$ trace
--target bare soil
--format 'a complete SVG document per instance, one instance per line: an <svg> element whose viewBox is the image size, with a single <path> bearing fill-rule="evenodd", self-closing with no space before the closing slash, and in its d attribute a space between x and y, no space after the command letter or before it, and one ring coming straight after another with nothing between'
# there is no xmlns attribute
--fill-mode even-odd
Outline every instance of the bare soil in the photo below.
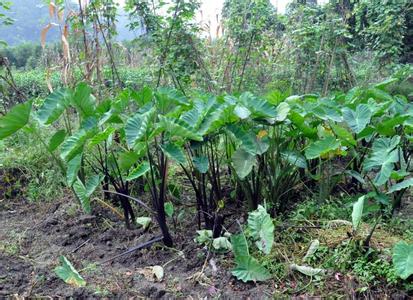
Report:
<svg viewBox="0 0 413 300"><path fill-rule="evenodd" d="M285 297L291 297L295 299L315 299L298 286L302 278L291 275L289 281L268 281L264 283L243 283L235 280L230 271L233 266L231 254L214 254L207 260L207 250L193 241L196 235L197 221L191 207L183 207L186 212L180 227L175 227L173 221L169 222L176 242L176 248L172 249L165 248L161 243L156 243L151 246L103 263L101 263L131 248L157 237L160 233L154 224L147 230L139 229L127 230L123 221L109 209L94 203L93 215L85 215L70 196L48 202L29 203L19 191L14 189L16 182L5 183L5 174L0 173L0 299L11 296L19 297L128 298L184 298L263 299ZM353 277L345 275L338 281L332 273L325 281L323 291L314 290L310 295L328 295L328 297L358 298L357 285ZM79 288L68 285L56 276L54 269L58 264L60 255L66 256L87 282L87 286ZM379 291L369 291L362 297L403 299L407 299L407 295L401 291L387 290L384 285ZM145 268L156 265L164 266L165 275L162 281L156 281ZM245 219L245 214L234 209L234 215L230 218L237 218L242 224ZM305 251L306 244L296 244L300 252ZM288 261L289 252L285 252ZM344 231L339 238L346 235ZM226 223L234 223L230 219Z"/></svg>

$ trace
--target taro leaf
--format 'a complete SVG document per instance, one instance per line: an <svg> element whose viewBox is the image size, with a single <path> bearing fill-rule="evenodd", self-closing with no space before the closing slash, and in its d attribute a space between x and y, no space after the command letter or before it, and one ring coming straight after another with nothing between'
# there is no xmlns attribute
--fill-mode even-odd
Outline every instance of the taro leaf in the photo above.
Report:
<svg viewBox="0 0 413 300"><path fill-rule="evenodd" d="M195 238L195 242L202 245L208 242L212 239L213 234L212 230L197 230L197 237Z"/></svg>
<svg viewBox="0 0 413 300"><path fill-rule="evenodd" d="M63 143L61 147L61 150L60 155L63 160L69 161L73 159L74 157L82 152L84 145L88 137L88 132L82 129L78 131L73 135L67 138Z"/></svg>
<svg viewBox="0 0 413 300"><path fill-rule="evenodd" d="M245 106L252 112L253 117L264 118L272 118L276 117L277 113L277 112L274 106L272 105L267 101L263 99L258 98L249 92L245 92L239 97L239 101Z"/></svg>
<svg viewBox="0 0 413 300"><path fill-rule="evenodd" d="M135 168L130 173L126 178L125 180L127 181L131 181L135 179L139 178L147 173L150 169L150 164L146 161L144 161Z"/></svg>
<svg viewBox="0 0 413 300"><path fill-rule="evenodd" d="M125 130L126 140L129 148L132 148L136 141L137 141L143 137L144 137L147 131L149 125L149 121L151 116L151 112L147 112L149 113L142 114L138 113L136 114L132 117L128 119L125 126Z"/></svg>
<svg viewBox="0 0 413 300"><path fill-rule="evenodd" d="M37 114L37 118L41 124L47 125L51 124L57 120L68 106L69 96L70 95L68 90L61 89L56 91L52 93L45 99L43 103L38 110Z"/></svg>
<svg viewBox="0 0 413 300"><path fill-rule="evenodd" d="M388 194L391 193L405 189L412 186L413 184L413 178L409 178L399 183L395 184L389 189Z"/></svg>
<svg viewBox="0 0 413 300"><path fill-rule="evenodd" d="M84 211L89 214L91 213L90 198L90 197L96 189L100 183L102 179L102 177L98 175L95 175L86 180L86 184L85 186L79 178L77 178L77 179L73 185L73 188L75 192L81 203L81 205Z"/></svg>
<svg viewBox="0 0 413 300"><path fill-rule="evenodd" d="M145 86L137 92L131 95L134 100L140 105L138 106L142 106L146 104L152 100L153 94L153 93L150 87Z"/></svg>
<svg viewBox="0 0 413 300"><path fill-rule="evenodd" d="M346 170L344 173L352 177L362 184L365 184L366 183L363 177L359 172L352 170Z"/></svg>
<svg viewBox="0 0 413 300"><path fill-rule="evenodd" d="M111 135L116 129L112 127L107 127L104 131L97 134L91 139L89 144L90 146L94 146L108 140Z"/></svg>
<svg viewBox="0 0 413 300"><path fill-rule="evenodd" d="M77 175L81 165L82 155L83 154L79 154L76 156L67 163L67 167L66 178L68 186L72 186L75 181L77 177Z"/></svg>
<svg viewBox="0 0 413 300"><path fill-rule="evenodd" d="M305 118L298 113L293 110L291 112L290 110L289 118L292 123L303 133L303 135L309 138L316 138L317 136L317 131L316 129L311 127L305 122Z"/></svg>
<svg viewBox="0 0 413 300"><path fill-rule="evenodd" d="M337 137L341 140L343 145L346 146L350 145L355 146L357 145L357 143L354 139L352 134L344 128L334 124L335 123L331 123L330 126L333 130Z"/></svg>
<svg viewBox="0 0 413 300"><path fill-rule="evenodd" d="M160 145L160 146L162 150L168 157L174 161L178 162L180 164L185 164L186 162L186 158L184 153L181 148L177 145L173 143L167 143L169 144Z"/></svg>
<svg viewBox="0 0 413 300"><path fill-rule="evenodd" d="M318 239L316 239L312 241L308 249L306 254L303 259L304 261L308 259L309 257L313 256L319 247L320 243Z"/></svg>
<svg viewBox="0 0 413 300"><path fill-rule="evenodd" d="M0 117L0 140L5 138L13 134L23 127L28 123L30 115L32 104L30 100L26 102L21 104L16 105L4 116Z"/></svg>
<svg viewBox="0 0 413 300"><path fill-rule="evenodd" d="M91 95L92 90L87 84L82 82L78 84L71 100L73 105L77 110L83 117L88 117L93 115L95 111L95 99L93 95Z"/></svg>
<svg viewBox="0 0 413 300"><path fill-rule="evenodd" d="M159 124L161 128L165 129L171 136L173 136L190 139L196 141L203 141L203 139L202 135L198 132L197 132L191 127L183 121L181 120L177 120L159 115L159 120L160 120Z"/></svg>
<svg viewBox="0 0 413 300"><path fill-rule="evenodd" d="M244 150L252 155L255 155L257 151L255 139L255 136L245 130L240 126L231 124L232 125L228 125L227 129L232 133L239 142L241 142L241 146Z"/></svg>
<svg viewBox="0 0 413 300"><path fill-rule="evenodd" d="M174 207L172 203L172 202L169 201L164 203L164 207L166 215L171 218L173 216L174 212Z"/></svg>
<svg viewBox="0 0 413 300"><path fill-rule="evenodd" d="M58 131L50 138L48 148L48 150L52 152L53 151L57 149L63 142L66 136L66 131L63 129Z"/></svg>
<svg viewBox="0 0 413 300"><path fill-rule="evenodd" d="M236 115L241 119L247 119L251 114L251 113L247 108L242 105L239 104L235 106L234 111L235 115Z"/></svg>
<svg viewBox="0 0 413 300"><path fill-rule="evenodd" d="M374 141L372 148L372 152L368 158L364 161L364 165L363 167L365 171L369 171L373 169L380 168L380 170L376 176L374 180L374 185L380 186L384 184L389 179L394 168L394 163L398 162L399 158L398 151L397 147L400 141L400 136L395 136L391 138L381 138Z"/></svg>
<svg viewBox="0 0 413 300"><path fill-rule="evenodd" d="M257 247L266 254L270 253L273 244L274 238L274 225L270 215L268 214L266 210L263 206L259 205L257 210L249 213L248 222L248 227L251 231L251 235L256 242Z"/></svg>
<svg viewBox="0 0 413 300"><path fill-rule="evenodd" d="M361 218L362 218L365 196L361 196L363 197L359 197L358 201L353 204L352 219L353 231L357 231L358 228L361 222Z"/></svg>
<svg viewBox="0 0 413 300"><path fill-rule="evenodd" d="M306 169L307 167L307 162L305 157L297 151L285 150L286 151L282 151L281 154L282 158L289 162L292 165L297 166L295 167Z"/></svg>
<svg viewBox="0 0 413 300"><path fill-rule="evenodd" d="M150 217L138 217L136 218L136 222L139 226L140 225L146 230L149 226L151 224L151 220L152 221Z"/></svg>
<svg viewBox="0 0 413 300"><path fill-rule="evenodd" d="M312 143L308 147L305 151L305 155L307 159L314 159L329 153L331 151L338 149L340 145L340 143L335 137L331 136L328 136L325 138Z"/></svg>
<svg viewBox="0 0 413 300"><path fill-rule="evenodd" d="M202 174L208 173L207 172L209 168L209 162L207 157L205 156L199 156L193 158L193 163L196 169Z"/></svg>
<svg viewBox="0 0 413 300"><path fill-rule="evenodd" d="M270 145L269 144L268 139L267 137L261 138L257 137L255 140L256 150L256 154L261 155L268 151Z"/></svg>
<svg viewBox="0 0 413 300"><path fill-rule="evenodd" d="M228 251L232 249L232 246L230 242L227 237L218 237L213 240L212 246L215 250L220 251Z"/></svg>
<svg viewBox="0 0 413 300"><path fill-rule="evenodd" d="M267 280L271 278L271 276L266 268L261 265L256 259L250 256L243 256L237 259L237 265L231 272L233 276L240 280L244 282L252 281L256 282L257 281L263 281Z"/></svg>
<svg viewBox="0 0 413 300"><path fill-rule="evenodd" d="M122 170L128 170L137 162L140 157L141 156L137 153L133 151L126 151L128 152L123 152L119 154L119 166L121 169Z"/></svg>
<svg viewBox="0 0 413 300"><path fill-rule="evenodd" d="M367 126L370 121L372 114L372 113L368 105L364 104L360 104L356 107L355 111L349 108L345 107L342 111L344 120L352 130L354 132L358 134L359 133Z"/></svg>
<svg viewBox="0 0 413 300"><path fill-rule="evenodd" d="M393 263L397 275L404 280L408 278L409 276L413 274L413 244L408 244L404 241L400 241L393 247Z"/></svg>
<svg viewBox="0 0 413 300"><path fill-rule="evenodd" d="M238 148L234 153L232 157L232 163L235 170L237 174L240 179L244 179L252 170L252 169L255 164L256 160L254 155L252 155L241 148Z"/></svg>
<svg viewBox="0 0 413 300"><path fill-rule="evenodd" d="M284 102L283 102L279 104L276 109L277 114L275 119L276 119L277 122L281 122L285 120L286 119L288 114L290 110L290 107L288 103Z"/></svg>
<svg viewBox="0 0 413 300"><path fill-rule="evenodd" d="M410 117L408 116L396 116L398 117L393 117L385 121L379 123L376 128L378 133L385 136L392 136L396 134L395 126L396 127L400 125Z"/></svg>
<svg viewBox="0 0 413 300"><path fill-rule="evenodd" d="M200 100L198 99L194 101L192 109L183 113L180 117L180 120L184 121L186 124L192 128L198 128L199 124L202 122L204 115L205 104Z"/></svg>
<svg viewBox="0 0 413 300"><path fill-rule="evenodd" d="M301 273L308 276L322 275L325 274L325 270L323 269L318 268L314 268L307 266L302 266L294 264L291 264L290 267L293 270L299 271Z"/></svg>
<svg viewBox="0 0 413 300"><path fill-rule="evenodd" d="M86 285L86 282L65 256L60 256L60 259L61 265L56 267L54 271L58 277L68 284L77 287L82 287Z"/></svg>
<svg viewBox="0 0 413 300"><path fill-rule="evenodd" d="M251 256L249 254L248 244L245 236L242 232L241 234L233 235L231 236L231 240L232 248L236 262L239 258Z"/></svg>

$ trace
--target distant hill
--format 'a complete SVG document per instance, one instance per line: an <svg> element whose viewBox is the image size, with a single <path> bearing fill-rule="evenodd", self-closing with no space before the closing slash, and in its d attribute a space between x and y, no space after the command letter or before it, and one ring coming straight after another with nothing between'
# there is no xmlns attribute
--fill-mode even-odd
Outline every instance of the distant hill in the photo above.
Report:
<svg viewBox="0 0 413 300"><path fill-rule="evenodd" d="M49 15L48 6L41 0L11 0L12 4L11 10L6 12L0 10L0 13L3 13L15 20L13 25L9 26L0 25L0 40L4 40L11 46L26 42L40 42L40 34L41 30L49 21ZM133 32L129 31L126 26L128 23L128 16L121 10L118 17L118 40L130 40L140 35L140 29ZM50 30L47 35L47 41L53 41L58 39L58 30Z"/></svg>

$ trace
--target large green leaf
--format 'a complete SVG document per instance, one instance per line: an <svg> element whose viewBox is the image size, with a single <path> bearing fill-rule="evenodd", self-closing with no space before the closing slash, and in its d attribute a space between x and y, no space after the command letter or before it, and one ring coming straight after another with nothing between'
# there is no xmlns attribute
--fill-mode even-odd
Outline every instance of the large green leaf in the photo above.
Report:
<svg viewBox="0 0 413 300"><path fill-rule="evenodd" d="M185 123L183 121L175 120L174 119L162 116L159 116L160 122L160 124L171 136L183 138L198 141L203 141L203 137L197 132L195 132L193 128L190 127Z"/></svg>
<svg viewBox="0 0 413 300"><path fill-rule="evenodd" d="M103 142L108 140L116 129L112 127L107 127L105 130L92 137L89 143L90 146L94 146L99 144Z"/></svg>
<svg viewBox="0 0 413 300"><path fill-rule="evenodd" d="M94 115L95 109L95 101L96 103L94 96L91 94L92 90L87 84L82 82L83 83L78 84L72 98L72 104L83 117L88 117Z"/></svg>
<svg viewBox="0 0 413 300"><path fill-rule="evenodd" d="M263 266L254 258L250 256L245 256L237 259L237 266L233 269L231 273L239 280L245 282L252 281L256 282L257 281L265 281L271 278L271 276L267 269Z"/></svg>
<svg viewBox="0 0 413 300"><path fill-rule="evenodd" d="M72 186L75 181L77 177L78 172L80 169L82 158L82 154L79 154L76 156L67 163L67 167L66 178L68 186Z"/></svg>
<svg viewBox="0 0 413 300"><path fill-rule="evenodd" d="M413 244L408 244L404 241L400 241L394 246L393 251L393 264L395 268L397 275L401 278L405 280L411 275L413 274Z"/></svg>
<svg viewBox="0 0 413 300"><path fill-rule="evenodd" d="M276 111L277 115L276 116L276 120L277 122L281 122L285 120L287 118L288 114L289 113L291 108L290 107L288 103L284 102L282 102L277 106Z"/></svg>
<svg viewBox="0 0 413 300"><path fill-rule="evenodd" d="M251 112L244 106L240 104L239 104L235 106L234 111L235 115L236 115L241 119L247 119L251 114Z"/></svg>
<svg viewBox="0 0 413 300"><path fill-rule="evenodd" d="M356 232L361 222L361 218L362 218L365 196L361 196L363 197L359 197L358 201L353 204L352 219L353 230Z"/></svg>
<svg viewBox="0 0 413 300"><path fill-rule="evenodd" d="M70 99L70 91L66 89L61 89L52 93L45 99L43 103L38 110L37 114L37 118L42 124L46 125L51 124L57 120L68 106Z"/></svg>
<svg viewBox="0 0 413 300"><path fill-rule="evenodd" d="M257 247L266 254L270 253L273 244L274 238L274 225L271 217L263 206L259 205L257 210L249 213L248 222L248 226L251 232L252 237L256 242Z"/></svg>
<svg viewBox="0 0 413 300"><path fill-rule="evenodd" d="M310 138L316 138L317 136L317 129L310 127L306 122L304 117L302 116L297 112L293 110L291 110L289 114L289 119L296 128L301 131L304 136Z"/></svg>
<svg viewBox="0 0 413 300"><path fill-rule="evenodd" d="M255 96L249 92L244 92L239 98L239 102L240 102L247 108L252 112L252 116L254 117L263 118L275 118L277 115L277 111L275 107L276 106L271 105L267 100L259 98Z"/></svg>
<svg viewBox="0 0 413 300"><path fill-rule="evenodd" d="M147 133L148 128L150 124L150 120L153 114L152 110L148 112L143 114L139 113L136 114L132 117L128 119L125 126L125 130L126 140L129 148L132 148L136 142L137 141L144 137Z"/></svg>
<svg viewBox="0 0 413 300"><path fill-rule="evenodd" d="M355 111L349 108L345 107L342 111L344 120L352 130L354 132L358 134L359 133L369 124L372 114L372 113L368 105L364 104L360 104L356 107Z"/></svg>
<svg viewBox="0 0 413 300"><path fill-rule="evenodd" d="M255 135L252 134L243 129L240 125L236 125L232 124L227 126L228 131L232 133L235 137L241 144L241 146L244 150L254 156L257 152L257 147L255 139Z"/></svg>
<svg viewBox="0 0 413 300"><path fill-rule="evenodd" d="M0 140L5 138L13 134L23 127L28 123L30 115L32 104L30 100L26 102L15 106L5 115L0 118Z"/></svg>
<svg viewBox="0 0 413 300"><path fill-rule="evenodd" d="M410 117L408 116L395 116L397 117L392 117L389 119L379 123L376 128L378 133L382 135L388 136L392 136L396 134L396 132L395 127L396 127L400 125Z"/></svg>
<svg viewBox="0 0 413 300"><path fill-rule="evenodd" d="M60 155L63 160L69 161L77 155L82 152L84 145L88 138L88 132L85 130L81 129L71 136L66 139L61 146L61 151Z"/></svg>
<svg viewBox="0 0 413 300"><path fill-rule="evenodd" d="M66 131L63 129L58 131L49 139L48 149L49 151L53 151L57 149L63 142L66 136Z"/></svg>
<svg viewBox="0 0 413 300"><path fill-rule="evenodd" d="M405 189L409 187L413 186L413 178L410 178L396 184L392 185L388 192L389 193L391 193Z"/></svg>
<svg viewBox="0 0 413 300"><path fill-rule="evenodd" d="M194 157L193 160L194 167L201 173L203 174L207 173L207 172L209 168L209 162L207 157L205 156L197 156L199 157Z"/></svg>
<svg viewBox="0 0 413 300"><path fill-rule="evenodd" d="M150 170L150 166L148 162L146 161L145 161L140 164L133 170L131 171L129 175L129 176L124 180L129 181L139 178L144 175Z"/></svg>
<svg viewBox="0 0 413 300"><path fill-rule="evenodd" d="M321 140L311 143L305 151L305 155L307 159L313 159L327 154L331 151L333 151L339 148L340 144L340 143L336 138L332 136L329 136Z"/></svg>
<svg viewBox="0 0 413 300"><path fill-rule="evenodd" d="M73 286L78 287L82 287L86 285L86 282L65 256L61 256L60 259L61 265L56 267L54 271L55 271L56 275L66 283Z"/></svg>
<svg viewBox="0 0 413 300"><path fill-rule="evenodd" d="M177 145L173 143L167 143L169 144L160 145L161 148L164 153L171 159L181 164L186 164L186 158L184 153L181 148Z"/></svg>
<svg viewBox="0 0 413 300"><path fill-rule="evenodd" d="M281 154L282 158L289 162L290 164L299 168L307 169L307 162L305 157L300 153L296 151L289 150L285 150L281 152Z"/></svg>
<svg viewBox="0 0 413 300"><path fill-rule="evenodd" d="M233 249L234 256L236 260L241 257L243 257L250 256L249 252L248 245L245 235L242 233L240 234L235 234L231 236L231 242Z"/></svg>
<svg viewBox="0 0 413 300"><path fill-rule="evenodd" d="M102 177L98 175L95 175L86 180L86 184L85 186L79 178L77 178L77 179L73 185L73 188L75 192L81 203L81 205L84 211L89 214L91 213L90 198L90 197L99 185L102 180Z"/></svg>
<svg viewBox="0 0 413 300"><path fill-rule="evenodd" d="M358 144L357 143L353 137L353 135L346 129L333 123L331 123L330 126L333 130L336 135L341 141L342 145L347 146L355 146Z"/></svg>
<svg viewBox="0 0 413 300"><path fill-rule="evenodd" d="M138 162L138 160L141 156L137 153L133 151L125 151L127 152L122 152L119 154L118 163L121 170L125 171L129 170L132 166Z"/></svg>
<svg viewBox="0 0 413 300"><path fill-rule="evenodd" d="M364 162L364 167L363 165L365 171L370 171L374 169L380 169L375 178L374 182L377 186L381 186L389 179L394 168L394 163L398 162L399 159L398 150L397 148L400 141L400 136L395 136L391 138L379 138L373 143L372 152L368 158Z"/></svg>
<svg viewBox="0 0 413 300"><path fill-rule="evenodd" d="M252 169L255 164L256 160L254 155L252 155L243 149L242 148L238 148L234 153L232 157L232 164L237 174L240 179L244 179L252 170Z"/></svg>

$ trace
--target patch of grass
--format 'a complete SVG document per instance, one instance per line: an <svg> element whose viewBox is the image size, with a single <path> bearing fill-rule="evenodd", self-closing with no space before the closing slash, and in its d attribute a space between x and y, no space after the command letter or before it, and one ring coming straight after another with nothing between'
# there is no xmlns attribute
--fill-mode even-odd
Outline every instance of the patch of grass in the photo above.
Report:
<svg viewBox="0 0 413 300"><path fill-rule="evenodd" d="M18 189L21 194L30 201L34 202L39 201L50 201L63 196L66 190L64 178L55 162L51 159L49 154L43 146L36 140L28 134L22 131L12 137L4 141L0 146L0 166L5 169L14 169L19 170L19 176L23 177L25 182L21 182L20 178L14 178L13 190ZM48 140L46 136L43 139Z"/></svg>

